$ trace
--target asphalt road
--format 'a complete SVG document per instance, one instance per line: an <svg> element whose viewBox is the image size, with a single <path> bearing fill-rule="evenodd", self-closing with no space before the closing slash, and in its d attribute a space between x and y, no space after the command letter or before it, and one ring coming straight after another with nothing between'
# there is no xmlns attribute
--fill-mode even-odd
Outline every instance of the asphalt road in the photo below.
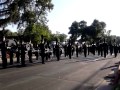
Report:
<svg viewBox="0 0 120 90"><path fill-rule="evenodd" d="M112 68L114 68L115 63L119 61L120 56L116 57L118 58L113 58L113 56L109 56L105 59L97 56L90 55L90 56L86 58L82 56L81 56L78 58L67 59L63 58L59 61L55 61L47 62L46 64L42 65L41 63L29 64L25 67L20 68L18 67L14 67L6 69L0 69L0 90L95 90L96 88L100 86L104 79L104 77L108 75Z"/></svg>

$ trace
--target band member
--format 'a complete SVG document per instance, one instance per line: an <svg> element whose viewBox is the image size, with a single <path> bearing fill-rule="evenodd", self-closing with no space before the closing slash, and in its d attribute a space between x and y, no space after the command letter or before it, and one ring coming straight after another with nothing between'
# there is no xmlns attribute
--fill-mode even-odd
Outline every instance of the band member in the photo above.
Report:
<svg viewBox="0 0 120 90"><path fill-rule="evenodd" d="M29 45L28 55L29 57L29 62L32 63L33 62L32 59L32 47L33 49L31 42Z"/></svg>
<svg viewBox="0 0 120 90"><path fill-rule="evenodd" d="M25 52L26 48L24 44L22 42L21 47L21 66L24 66L22 67L26 66L25 61Z"/></svg>
<svg viewBox="0 0 120 90"><path fill-rule="evenodd" d="M93 41L92 47L92 51L93 55L95 55L96 47Z"/></svg>
<svg viewBox="0 0 120 90"><path fill-rule="evenodd" d="M10 65L14 64L13 63L13 58L14 48L14 44L12 44L10 50Z"/></svg>
<svg viewBox="0 0 120 90"><path fill-rule="evenodd" d="M104 54L104 58L106 58L107 52L107 46L108 48L106 41L105 43L105 39L104 38L103 48Z"/></svg>
<svg viewBox="0 0 120 90"><path fill-rule="evenodd" d="M20 63L20 45L21 44L17 43L16 55L17 59L17 63Z"/></svg>
<svg viewBox="0 0 120 90"><path fill-rule="evenodd" d="M117 44L114 44L114 53L115 57L117 57L118 49Z"/></svg>
<svg viewBox="0 0 120 90"><path fill-rule="evenodd" d="M76 45L76 57L78 57L78 50L79 52L78 47L78 42Z"/></svg>
<svg viewBox="0 0 120 90"><path fill-rule="evenodd" d="M39 55L38 51L39 53L38 45L36 45L35 50L36 50L35 54L36 58L37 61L39 56Z"/></svg>
<svg viewBox="0 0 120 90"><path fill-rule="evenodd" d="M49 43L47 41L47 44L45 46L45 52L46 60L50 59L50 54L51 56L50 48L51 50Z"/></svg>
<svg viewBox="0 0 120 90"><path fill-rule="evenodd" d="M64 50L64 55L66 58L67 54L67 45L65 41Z"/></svg>
<svg viewBox="0 0 120 90"><path fill-rule="evenodd" d="M60 59L60 46L57 39L56 38L56 43L55 48L57 60L58 62Z"/></svg>
<svg viewBox="0 0 120 90"><path fill-rule="evenodd" d="M83 44L84 55L86 58L87 54L87 48L86 43Z"/></svg>
<svg viewBox="0 0 120 90"><path fill-rule="evenodd" d="M41 42L39 48L40 46L40 52L41 50L40 54L42 59L42 64L45 64L44 58L45 56L45 44L44 39L42 34L41 37Z"/></svg>
<svg viewBox="0 0 120 90"><path fill-rule="evenodd" d="M110 55L114 54L113 53L113 46L111 42L110 43L109 45Z"/></svg>
<svg viewBox="0 0 120 90"><path fill-rule="evenodd" d="M72 49L71 40L69 40L68 47L67 52L68 50L69 59L71 59Z"/></svg>
<svg viewBox="0 0 120 90"><path fill-rule="evenodd" d="M7 68L7 64L6 51L7 49L5 41L3 40L1 45L1 49L2 59L2 66L3 68Z"/></svg>

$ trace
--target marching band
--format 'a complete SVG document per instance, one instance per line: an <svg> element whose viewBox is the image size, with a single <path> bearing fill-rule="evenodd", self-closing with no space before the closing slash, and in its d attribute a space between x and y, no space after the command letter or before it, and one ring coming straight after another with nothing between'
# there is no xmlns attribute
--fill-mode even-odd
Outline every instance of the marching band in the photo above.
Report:
<svg viewBox="0 0 120 90"><path fill-rule="evenodd" d="M41 38L41 43L35 46L35 44L34 46L31 42L29 43L24 44L26 43L24 43L20 44L19 42L15 43L16 42L12 43L11 44L8 48L6 45L9 45L5 43L7 42L3 42L1 45L1 53L3 57L2 58L2 67L5 68L7 67L7 57L5 57L9 54L10 62L10 63L8 64L13 65L14 61L13 58L14 60L14 55L16 55L16 59L17 63L20 63L22 67L23 66L26 66L25 60L26 54L28 57L28 59L30 63L33 63L33 58L32 60L33 54L36 56L36 60L42 60L42 64L45 64L45 60L47 60L47 61L51 59L51 55L53 57L54 55L57 59L57 61L59 61L61 56L61 54L65 53L64 54L65 58L66 57L68 56L70 60L74 54L75 51L76 53L76 57L78 57L83 53L86 58L90 53L94 55L95 55L97 52L100 57L100 54L102 58L102 55L105 59L106 57L110 52L110 55L114 55L115 58L117 55L117 53L120 53L120 45L118 45L114 42L115 43L106 43L105 39L103 42L94 43L94 42L91 44L84 43L82 44L78 43L74 44L71 43L71 40L68 41L68 44L66 41L64 45L59 43L57 39L56 41L56 44L50 44L49 42L45 42L44 38L42 37L44 36L41 36L42 40ZM41 56L41 59L39 59L39 56ZM6 54L7 51L7 55Z"/></svg>

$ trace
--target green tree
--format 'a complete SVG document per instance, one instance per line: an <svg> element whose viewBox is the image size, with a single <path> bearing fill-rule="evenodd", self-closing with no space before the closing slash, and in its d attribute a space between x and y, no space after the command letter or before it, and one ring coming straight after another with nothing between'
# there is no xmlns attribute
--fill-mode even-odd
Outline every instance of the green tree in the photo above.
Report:
<svg viewBox="0 0 120 90"><path fill-rule="evenodd" d="M76 21L75 20L69 28L70 32L69 30L69 35L70 33L73 37L77 35L78 33L79 27L78 29L79 23Z"/></svg>
<svg viewBox="0 0 120 90"><path fill-rule="evenodd" d="M59 37L60 42L64 42L66 40L67 36L66 34L59 34L58 39Z"/></svg>
<svg viewBox="0 0 120 90"><path fill-rule="evenodd" d="M11 30L7 29L3 30L5 31L1 31L2 34L3 32L5 37L12 36L17 36L17 32L12 32Z"/></svg>
<svg viewBox="0 0 120 90"><path fill-rule="evenodd" d="M26 25L34 22L35 23L45 23L47 21L46 16L49 10L50 11L52 8L53 10L53 3L52 5L51 0L11 0L13 1L9 0L1 0L0 3L0 26L6 25L12 23L18 24L19 27L23 26L25 27Z"/></svg>
<svg viewBox="0 0 120 90"><path fill-rule="evenodd" d="M26 38L25 37L26 41L30 41L30 40L34 43L39 43L41 39L41 35L43 35L46 40L47 38L48 42L50 40L51 32L47 26L46 25L38 24L33 24L31 27L30 25L25 29L24 33L24 36L28 38Z"/></svg>
<svg viewBox="0 0 120 90"><path fill-rule="evenodd" d="M51 34L50 42L51 41L56 41L56 39L58 39L56 35L57 34Z"/></svg>
<svg viewBox="0 0 120 90"><path fill-rule="evenodd" d="M10 36L11 37L18 36L18 33L17 32L13 32L10 30L5 30L6 32L5 36L7 37Z"/></svg>
<svg viewBox="0 0 120 90"><path fill-rule="evenodd" d="M86 30L87 26L87 22L83 20L79 22L79 26L78 37L81 36L81 41L86 41L87 39L87 34L88 36L87 32L87 28Z"/></svg>
<svg viewBox="0 0 120 90"><path fill-rule="evenodd" d="M51 38L50 41L56 41L57 38L59 40L57 41L64 42L66 40L67 36L68 35L61 33L63 34L58 33L60 34L51 34Z"/></svg>
<svg viewBox="0 0 120 90"><path fill-rule="evenodd" d="M75 41L79 35L78 33L79 31L79 23L76 21L75 20L69 28L69 30L70 30L68 34L71 34L71 37L70 37L73 43Z"/></svg>
<svg viewBox="0 0 120 90"><path fill-rule="evenodd" d="M91 42L100 40L100 39L104 38L105 33L104 32L106 26L105 22L100 22L100 21L95 19L91 25L89 26L87 26L87 22L83 20L79 22L76 22L76 21L72 23L72 24L69 29L69 31L70 29L69 34L71 34L71 35L70 39L71 37L74 42L78 37L82 36L81 37L81 41L84 42L82 41L87 41Z"/></svg>
<svg viewBox="0 0 120 90"><path fill-rule="evenodd" d="M90 28L91 32L90 34L92 35L90 35L93 40L94 41L98 41L99 39L103 39L104 38L104 34L106 33L104 33L106 25L105 22L99 22L99 21L95 19L91 25L90 27L91 29Z"/></svg>

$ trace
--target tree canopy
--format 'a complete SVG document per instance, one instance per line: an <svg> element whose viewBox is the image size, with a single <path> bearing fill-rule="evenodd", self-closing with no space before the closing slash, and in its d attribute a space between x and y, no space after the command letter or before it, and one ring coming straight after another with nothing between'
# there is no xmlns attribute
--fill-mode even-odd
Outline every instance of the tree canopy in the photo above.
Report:
<svg viewBox="0 0 120 90"><path fill-rule="evenodd" d="M24 27L31 23L44 23L42 24L46 23L47 19L46 20L46 16L49 10L50 11L52 8L53 10L53 3L52 5L51 0L0 0L0 26L6 26L7 24L14 23L18 25L18 27Z"/></svg>
<svg viewBox="0 0 120 90"><path fill-rule="evenodd" d="M27 36L26 40L28 41L32 40L33 43L39 43L41 39L41 35L43 35L45 39L47 39L49 41L51 37L51 32L47 26L46 25L36 24L32 24L34 25L29 25L25 30L23 34L26 38Z"/></svg>
<svg viewBox="0 0 120 90"><path fill-rule="evenodd" d="M96 41L100 39L102 39L103 35L104 37L105 26L106 28L106 23L104 22L100 22L100 21L95 19L91 25L89 26L87 26L87 22L83 20L79 22L74 21L70 27L69 28L70 32L69 30L69 34L71 34L71 39L74 41L79 37L81 36L81 41L90 41L88 42Z"/></svg>

